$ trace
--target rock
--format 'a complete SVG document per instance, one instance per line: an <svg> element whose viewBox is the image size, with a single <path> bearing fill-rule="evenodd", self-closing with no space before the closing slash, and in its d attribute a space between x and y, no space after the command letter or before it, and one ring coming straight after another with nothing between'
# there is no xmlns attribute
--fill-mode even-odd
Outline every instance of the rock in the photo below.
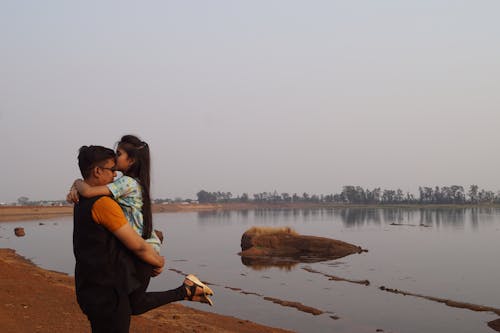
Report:
<svg viewBox="0 0 500 333"><path fill-rule="evenodd" d="M494 330L498 332L500 332L500 319L498 319L488 322L488 326Z"/></svg>
<svg viewBox="0 0 500 333"><path fill-rule="evenodd" d="M21 237L25 236L25 232L24 228L20 227L18 227L14 229L14 232L17 237Z"/></svg>
<svg viewBox="0 0 500 333"><path fill-rule="evenodd" d="M267 264L271 266L285 266L300 262L307 262L309 263L337 259L355 253L360 253L364 251L361 247L337 240L322 237L298 235L292 228L267 228L253 227L245 232L242 236L241 241L241 246L242 252L238 253L242 256L242 262L246 265L252 266L254 263L260 266L264 266Z"/></svg>

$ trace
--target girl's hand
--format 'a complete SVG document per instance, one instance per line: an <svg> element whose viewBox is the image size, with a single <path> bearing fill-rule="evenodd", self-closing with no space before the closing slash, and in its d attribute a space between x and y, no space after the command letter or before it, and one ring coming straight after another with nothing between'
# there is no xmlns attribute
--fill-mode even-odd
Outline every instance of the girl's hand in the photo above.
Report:
<svg viewBox="0 0 500 333"><path fill-rule="evenodd" d="M70 189L69 193L68 193L66 198L67 202L72 203L78 203L79 201L79 195L77 190L74 184Z"/></svg>

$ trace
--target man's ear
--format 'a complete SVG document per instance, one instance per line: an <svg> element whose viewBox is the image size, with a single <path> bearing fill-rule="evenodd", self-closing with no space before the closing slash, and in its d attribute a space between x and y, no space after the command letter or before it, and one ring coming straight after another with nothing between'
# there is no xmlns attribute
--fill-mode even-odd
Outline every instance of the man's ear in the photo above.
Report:
<svg viewBox="0 0 500 333"><path fill-rule="evenodd" d="M94 178L98 178L99 177L101 173L101 169L99 167L95 166L92 169L92 174Z"/></svg>

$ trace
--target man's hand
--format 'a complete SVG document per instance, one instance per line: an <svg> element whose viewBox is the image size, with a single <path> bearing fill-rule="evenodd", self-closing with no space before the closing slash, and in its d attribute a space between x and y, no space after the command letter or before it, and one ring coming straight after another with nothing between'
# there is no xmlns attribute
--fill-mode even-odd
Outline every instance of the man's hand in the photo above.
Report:
<svg viewBox="0 0 500 333"><path fill-rule="evenodd" d="M146 242L142 237L138 235L136 231L133 230L129 223L126 223L119 228L111 232L122 242L125 247L132 251L136 256L145 262L151 265L155 268L159 268L162 270L165 263L165 259L156 252L151 245ZM126 218L123 216L124 220Z"/></svg>
<svg viewBox="0 0 500 333"><path fill-rule="evenodd" d="M161 274L164 268L165 263L165 259L162 255L161 257L163 261L163 265L160 267L154 267L151 275L153 277L155 277Z"/></svg>

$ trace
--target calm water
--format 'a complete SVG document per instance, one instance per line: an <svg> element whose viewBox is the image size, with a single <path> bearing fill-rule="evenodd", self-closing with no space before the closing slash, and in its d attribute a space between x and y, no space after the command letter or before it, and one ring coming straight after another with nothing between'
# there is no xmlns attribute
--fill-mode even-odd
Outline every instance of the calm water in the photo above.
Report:
<svg viewBox="0 0 500 333"><path fill-rule="evenodd" d="M167 259L168 269L160 277L153 279L150 290L159 290L177 287L184 276L174 270L197 274L200 278L214 284L215 306L211 308L205 305L183 302L196 308L251 320L260 323L301 332L375 332L378 328L388 332L475 332L493 332L486 324L489 320L498 319L497 315L449 307L443 304L415 297L392 294L378 288L383 286L425 295L500 308L500 265L497 258L500 253L500 209L319 209L315 210L262 210L235 212L158 214L154 216L156 228L164 231L166 241L161 252ZM338 260L310 264L298 264L288 269L270 268L254 268L243 265L238 254L242 232L253 226L291 226L301 234L323 236L349 242L370 250L366 253L352 255ZM73 261L71 238L72 228L71 217L38 222L0 223L0 247L10 247L45 268L72 273ZM263 296L298 302L326 312L317 316L266 301ZM329 280L325 275L333 275L354 280L370 280L370 286ZM28 234L22 238L15 237L12 230L17 226L23 226ZM310 268L321 273L307 272L304 267ZM242 293L234 288L259 295Z"/></svg>

